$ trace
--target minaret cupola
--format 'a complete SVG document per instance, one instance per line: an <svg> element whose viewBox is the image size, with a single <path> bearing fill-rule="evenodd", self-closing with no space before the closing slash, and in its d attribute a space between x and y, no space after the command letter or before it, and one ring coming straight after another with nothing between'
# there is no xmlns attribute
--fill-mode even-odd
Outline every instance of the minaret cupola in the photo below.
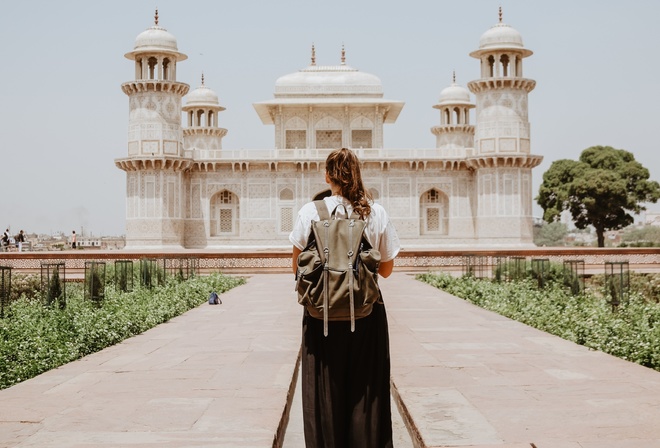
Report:
<svg viewBox="0 0 660 448"><path fill-rule="evenodd" d="M154 25L138 35L136 39L133 51L125 54L125 57L135 61L135 80L161 80L176 81L176 63L187 59L186 55L178 51L176 38L165 29L159 26L158 10L156 10L154 18Z"/></svg>
<svg viewBox="0 0 660 448"><path fill-rule="evenodd" d="M441 91L438 103L432 107L440 111L440 126L435 126L431 128L431 132L436 136L436 146L438 149L449 150L448 155L454 156L465 155L461 150L474 147L474 126L470 125L470 110L476 106L471 102L469 91L456 83L456 76L454 72L453 77L452 84Z"/></svg>
<svg viewBox="0 0 660 448"><path fill-rule="evenodd" d="M202 151L218 150L222 149L222 139L227 133L227 129L218 127L218 113L226 109L220 105L218 95L205 85L204 75L202 73L201 80L201 85L186 96L186 104L182 109L186 115L186 119L187 127L183 129L184 141L184 146L185 150ZM193 154L193 159L204 158L214 158L212 153L204 152L206 153Z"/></svg>
<svg viewBox="0 0 660 448"><path fill-rule="evenodd" d="M509 78L516 77L520 78L523 76L522 63L523 58L533 55L532 51L524 47L521 34L516 30L502 21L502 10L500 6L499 13L499 22L484 33L482 35L479 42L479 49L470 53L470 56L481 60L481 78Z"/></svg>

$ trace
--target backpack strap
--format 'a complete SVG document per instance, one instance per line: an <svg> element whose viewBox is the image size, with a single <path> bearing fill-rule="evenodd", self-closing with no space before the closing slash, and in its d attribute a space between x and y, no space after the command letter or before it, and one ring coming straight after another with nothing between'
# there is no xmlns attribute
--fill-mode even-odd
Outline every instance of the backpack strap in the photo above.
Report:
<svg viewBox="0 0 660 448"><path fill-rule="evenodd" d="M330 215L329 215L327 207L324 200L320 199L322 200L318 200L314 201L318 214L321 221L328 220L330 219Z"/></svg>
<svg viewBox="0 0 660 448"><path fill-rule="evenodd" d="M335 219L336 217L337 212L340 207L344 210L344 214L347 215L347 219L361 219L360 215L359 215L353 208L349 216L346 205L343 203L339 203L333 210L331 214L331 218Z"/></svg>

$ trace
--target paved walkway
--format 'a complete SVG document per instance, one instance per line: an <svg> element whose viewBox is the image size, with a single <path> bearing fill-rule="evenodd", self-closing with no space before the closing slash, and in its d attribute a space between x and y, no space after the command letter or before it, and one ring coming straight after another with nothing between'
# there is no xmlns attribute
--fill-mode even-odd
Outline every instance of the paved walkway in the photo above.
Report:
<svg viewBox="0 0 660 448"><path fill-rule="evenodd" d="M295 375L300 341L300 308L294 297L292 275L253 275L247 284L222 295L223 305L204 305L130 340L0 392L0 447L279 447L296 448L302 446L299 404L297 400ZM395 414L396 447L545 448L660 448L660 373L556 338L482 309L414 280L411 276L397 273L381 282L389 313L394 394L411 434ZM294 402L287 424L287 402Z"/></svg>

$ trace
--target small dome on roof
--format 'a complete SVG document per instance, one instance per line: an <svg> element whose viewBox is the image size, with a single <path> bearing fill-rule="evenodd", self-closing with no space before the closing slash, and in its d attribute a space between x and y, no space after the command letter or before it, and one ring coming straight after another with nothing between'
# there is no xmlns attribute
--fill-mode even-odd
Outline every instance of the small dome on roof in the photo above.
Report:
<svg viewBox="0 0 660 448"><path fill-rule="evenodd" d="M470 98L469 91L465 88L453 82L452 84L441 91L439 99L439 104L472 104Z"/></svg>
<svg viewBox="0 0 660 448"><path fill-rule="evenodd" d="M157 26L152 26L138 35L135 42L134 50L155 50L160 49L168 51L173 51L177 52L178 50L176 38L164 28Z"/></svg>
<svg viewBox="0 0 660 448"><path fill-rule="evenodd" d="M469 54L474 57L478 57L485 52L494 50L507 49L521 51L524 57L531 56L532 52L524 47L522 36L516 29L502 22L502 12L500 7L499 22L486 31L480 38L479 45L479 49Z"/></svg>
<svg viewBox="0 0 660 448"><path fill-rule="evenodd" d="M512 27L503 23L498 23L485 32L480 38L479 49L502 48L524 48L522 37L520 33Z"/></svg>
<svg viewBox="0 0 660 448"><path fill-rule="evenodd" d="M219 100L218 96L214 91L203 85L201 86L190 92L186 97L186 105L189 106L193 105L198 106L204 105L209 106L219 106Z"/></svg>
<svg viewBox="0 0 660 448"><path fill-rule="evenodd" d="M186 110L199 107L211 108L219 110L225 110L225 108L220 106L219 98L216 92L204 85L204 75L202 75L201 81L201 85L186 95L186 102L184 108Z"/></svg>
<svg viewBox="0 0 660 448"><path fill-rule="evenodd" d="M185 54L179 53L176 38L164 28L158 26L158 11L156 10L154 21L154 25L141 33L136 38L133 51L129 52L125 56L130 59L134 59L137 53L152 52L157 52L176 53L179 61L187 59Z"/></svg>

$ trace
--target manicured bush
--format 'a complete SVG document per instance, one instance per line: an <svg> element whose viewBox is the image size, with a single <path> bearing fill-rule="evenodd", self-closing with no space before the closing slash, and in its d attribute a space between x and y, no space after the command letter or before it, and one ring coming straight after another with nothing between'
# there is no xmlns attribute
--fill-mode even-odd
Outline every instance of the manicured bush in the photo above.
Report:
<svg viewBox="0 0 660 448"><path fill-rule="evenodd" d="M593 287L580 295L574 295L560 282L549 282L544 289L538 289L536 282L530 279L500 283L466 277L456 278L446 274L427 273L418 275L418 279L484 308L539 329L585 346L655 369L660 371L660 305L632 289L628 299L613 310L598 281L593 282Z"/></svg>
<svg viewBox="0 0 660 448"><path fill-rule="evenodd" d="M30 298L25 294L10 304L4 319L0 319L0 390L46 371L100 350L147 330L204 303L212 290L220 293L244 283L245 279L217 274L205 277L197 276L181 283L173 280L160 287L142 288L126 293L115 290L114 286L106 285L105 299L100 306L83 298L82 285L67 285L67 308L43 306L37 295Z"/></svg>

